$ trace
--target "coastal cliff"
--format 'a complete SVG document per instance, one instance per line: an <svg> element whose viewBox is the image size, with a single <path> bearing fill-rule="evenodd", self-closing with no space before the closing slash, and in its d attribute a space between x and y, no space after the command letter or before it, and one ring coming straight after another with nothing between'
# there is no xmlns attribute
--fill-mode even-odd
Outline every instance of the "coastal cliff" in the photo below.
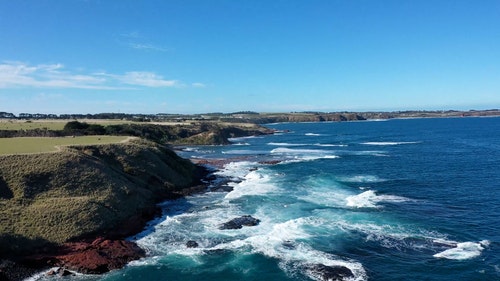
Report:
<svg viewBox="0 0 500 281"><path fill-rule="evenodd" d="M147 221L155 215L155 204L162 200L179 197L198 188L203 189L199 180L203 175L203 169L180 157L167 147L141 139L135 139L125 143L63 147L60 152L18 155L5 155L0 157L0 260L39 254L43 255L68 242L89 241L98 237L109 239L119 239L139 232Z"/></svg>

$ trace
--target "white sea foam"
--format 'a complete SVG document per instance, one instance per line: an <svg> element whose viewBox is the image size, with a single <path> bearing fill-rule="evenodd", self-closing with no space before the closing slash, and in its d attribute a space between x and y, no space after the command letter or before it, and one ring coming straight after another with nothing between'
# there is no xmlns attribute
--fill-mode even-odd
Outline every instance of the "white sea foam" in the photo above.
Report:
<svg viewBox="0 0 500 281"><path fill-rule="evenodd" d="M322 136L322 134L314 133L307 133L304 135L309 136Z"/></svg>
<svg viewBox="0 0 500 281"><path fill-rule="evenodd" d="M283 148L279 147L272 150L271 151L272 154L322 154L330 152L326 150L314 149L299 149Z"/></svg>
<svg viewBox="0 0 500 281"><path fill-rule="evenodd" d="M382 182L386 181L386 180L375 175L354 175L352 176L342 176L338 178L339 180L343 182L356 183L375 183Z"/></svg>
<svg viewBox="0 0 500 281"><path fill-rule="evenodd" d="M295 271L299 270L313 279L317 279L313 272L309 272L305 270L308 266L316 264L322 264L328 266L344 266L350 269L354 273L354 278L349 280L366 280L367 276L363 266L358 262L344 259L316 250L305 244L297 241L309 238L311 235L304 230L304 226L311 225L320 225L324 223L320 219L311 217L303 217L275 224L264 218L259 232L254 233L245 239L237 240L222 245L218 245L217 248L231 249L240 248L249 248L253 252L276 258L280 260L280 267L286 271Z"/></svg>
<svg viewBox="0 0 500 281"><path fill-rule="evenodd" d="M235 180L240 180L244 178L246 174L248 174L250 170L254 168L257 164L256 162L244 161L239 161L235 162L231 162L225 165L224 168L214 173L217 176L227 177L232 179Z"/></svg>
<svg viewBox="0 0 500 281"><path fill-rule="evenodd" d="M360 156L373 156L382 157L386 157L388 156L387 152L383 151L349 151L348 154Z"/></svg>
<svg viewBox="0 0 500 281"><path fill-rule="evenodd" d="M272 149L270 154L282 156L286 159L280 164L294 163L308 161L312 161L320 159L332 159L339 158L339 156L334 154L334 152L326 150L316 149L294 149L283 147Z"/></svg>
<svg viewBox="0 0 500 281"><path fill-rule="evenodd" d="M400 250L405 248L408 249L433 251L437 250L443 250L432 257L458 260L462 260L474 258L480 255L485 248L489 246L490 243L487 239L479 242L458 242L446 239L443 234L438 233L421 229L409 229L401 225L396 224L380 223L377 224L368 222L364 223L355 223L352 221L346 221L342 219L337 219L330 224L331 227L337 227L347 232L355 231L365 235L367 241L374 241L379 242L381 247L394 248ZM448 248L445 250L441 249Z"/></svg>
<svg viewBox="0 0 500 281"><path fill-rule="evenodd" d="M267 151L259 151L253 150L237 149L234 149L230 150L222 151L222 154L233 155L253 155L262 154L266 154L269 152Z"/></svg>
<svg viewBox="0 0 500 281"><path fill-rule="evenodd" d="M360 144L367 145L384 146L402 145L405 144L416 144L421 142L364 142Z"/></svg>
<svg viewBox="0 0 500 281"><path fill-rule="evenodd" d="M312 161L323 159L335 159L340 158L340 156L334 155L322 155L324 156L317 155L319 156L299 156L289 157L288 159L281 162L278 164L283 164L296 163Z"/></svg>
<svg viewBox="0 0 500 281"><path fill-rule="evenodd" d="M271 143L267 143L267 145L274 146L282 146L286 147L295 146L309 146L328 147L346 147L349 145L343 144L331 144L313 143L295 143L277 142L269 142Z"/></svg>
<svg viewBox="0 0 500 281"><path fill-rule="evenodd" d="M245 176L242 182L233 185L233 190L226 195L224 199L234 199L239 198L243 196L250 195L263 195L268 193L277 191L278 188L270 182L270 176L259 172L260 171L252 171Z"/></svg>
<svg viewBox="0 0 500 281"><path fill-rule="evenodd" d="M481 255L482 251L489 245L489 241L485 240L478 242L467 242L457 243L455 247L450 249L445 250L439 253L433 255L434 257L439 258L443 258L457 260L464 260L474 258Z"/></svg>
<svg viewBox="0 0 500 281"><path fill-rule="evenodd" d="M327 147L346 147L349 145L343 144L325 144L318 143L314 144L314 146Z"/></svg>
<svg viewBox="0 0 500 281"><path fill-rule="evenodd" d="M267 143L267 145L274 146L306 146L310 144L306 144L290 143L274 142L269 142L271 143Z"/></svg>
<svg viewBox="0 0 500 281"><path fill-rule="evenodd" d="M241 137L229 138L227 139L231 142L240 142L250 139L263 138L260 136L245 136L247 137Z"/></svg>
<svg viewBox="0 0 500 281"><path fill-rule="evenodd" d="M310 189L306 195L300 196L298 198L304 201L323 206L336 207L344 207L346 198L351 194L345 191L338 189L333 190L335 191L330 191L319 189Z"/></svg>
<svg viewBox="0 0 500 281"><path fill-rule="evenodd" d="M55 277L47 274L52 271L54 272L61 268L59 267L53 267L49 269L35 274L35 275L32 276L23 280L24 281L36 281L53 280ZM73 275L78 276L84 276L84 274L78 273L78 272L66 269L64 269L72 273Z"/></svg>
<svg viewBox="0 0 500 281"><path fill-rule="evenodd" d="M356 222L352 220L346 220L342 218L338 218L330 224L330 228L337 228L345 232L351 233L352 232L362 234L367 241L377 242L381 247L402 250L406 249L417 250L435 251L437 245L433 242L437 239L445 241L442 234L423 229L413 228L409 228L393 221L380 221L376 223L369 221L363 221L363 220ZM440 243L440 249L444 246ZM447 243L451 243L449 240Z"/></svg>
<svg viewBox="0 0 500 281"><path fill-rule="evenodd" d="M404 202L410 201L410 199L403 197L391 195L377 195L373 190L369 190L364 192L357 195L349 196L346 199L347 203L345 204L349 207L360 208L377 208L381 207L376 204L382 202L391 202L395 203Z"/></svg>
<svg viewBox="0 0 500 281"><path fill-rule="evenodd" d="M234 143L231 145L240 146L248 146L251 144L244 142L237 142L239 143Z"/></svg>

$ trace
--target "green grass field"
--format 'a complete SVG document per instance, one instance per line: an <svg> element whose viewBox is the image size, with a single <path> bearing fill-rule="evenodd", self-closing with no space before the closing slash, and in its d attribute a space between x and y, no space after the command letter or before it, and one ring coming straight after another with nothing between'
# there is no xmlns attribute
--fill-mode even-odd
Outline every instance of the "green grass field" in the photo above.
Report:
<svg viewBox="0 0 500 281"><path fill-rule="evenodd" d="M67 122L57 121L34 121L28 122L30 121L8 120L0 120L0 130L28 130L39 129L58 130L62 130Z"/></svg>
<svg viewBox="0 0 500 281"><path fill-rule="evenodd" d="M62 137L56 138L34 137L12 138L0 138L0 155L11 154L38 153L58 151L58 146L76 145L86 145L101 144L118 143L127 140L128 137L124 136L84 136L80 137Z"/></svg>
<svg viewBox="0 0 500 281"><path fill-rule="evenodd" d="M0 119L0 130L29 130L38 129L59 130L63 130L64 126L70 121L75 121L73 120L18 120ZM104 126L109 125L126 124L139 123L137 122L122 120L115 120L93 119L82 119L77 121L93 124L99 124Z"/></svg>

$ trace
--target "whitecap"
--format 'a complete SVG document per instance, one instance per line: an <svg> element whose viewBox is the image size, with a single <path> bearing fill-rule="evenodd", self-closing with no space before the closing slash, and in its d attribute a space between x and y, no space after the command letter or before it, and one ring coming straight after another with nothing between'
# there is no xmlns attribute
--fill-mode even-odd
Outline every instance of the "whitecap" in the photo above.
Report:
<svg viewBox="0 0 500 281"><path fill-rule="evenodd" d="M389 202L398 203L403 202L410 201L410 199L403 197L391 195L377 195L373 190L369 190L356 195L348 196L346 199L347 203L345 204L349 207L360 208L377 208L381 207L376 204L382 202Z"/></svg>
<svg viewBox="0 0 500 281"><path fill-rule="evenodd" d="M326 155L322 156L295 156L286 160L280 162L278 165L284 165L293 163L297 163L306 162L324 159L335 159L340 158L340 156L334 155Z"/></svg>
<svg viewBox="0 0 500 281"><path fill-rule="evenodd" d="M281 148L276 148L272 150L271 149L271 154L322 154L330 152L326 150L314 149L299 149L283 148L279 147Z"/></svg>
<svg viewBox="0 0 500 281"><path fill-rule="evenodd" d="M485 240L477 243L473 242L467 242L457 243L455 247L450 249L445 250L439 253L433 255L434 257L439 258L443 258L457 260L464 260L474 258L481 255L481 252L489 245L489 241Z"/></svg>
<svg viewBox="0 0 500 281"><path fill-rule="evenodd" d="M250 144L246 142L237 142L239 143L234 143L231 145L240 146L249 146Z"/></svg>
<svg viewBox="0 0 500 281"><path fill-rule="evenodd" d="M382 182L386 181L386 180L375 175L356 175L352 176L344 176L338 177L339 181L353 183L375 183Z"/></svg>
<svg viewBox="0 0 500 281"><path fill-rule="evenodd" d="M239 142L244 141L249 139L253 139L264 138L260 136L247 136L245 137L239 137L229 138L227 139L231 142Z"/></svg>
<svg viewBox="0 0 500 281"><path fill-rule="evenodd" d="M364 142L360 144L367 145L384 146L402 145L405 144L416 144L421 142Z"/></svg>
<svg viewBox="0 0 500 281"><path fill-rule="evenodd" d="M258 171L252 171L244 177L242 182L230 184L234 189L226 195L224 199L235 199L239 198L243 196L252 195L262 195L279 190L276 186L270 182L270 176L264 174Z"/></svg>
<svg viewBox="0 0 500 281"><path fill-rule="evenodd" d="M271 142L267 143L267 145L274 146L306 146L310 144L300 144L290 143L274 142Z"/></svg>
<svg viewBox="0 0 500 281"><path fill-rule="evenodd" d="M349 145L343 144L325 144L318 143L314 144L314 146L327 147L346 147Z"/></svg>
<svg viewBox="0 0 500 281"><path fill-rule="evenodd" d="M251 155L266 154L269 152L267 151L261 151L251 150L237 149L233 149L235 150L230 150L222 151L222 154L233 155Z"/></svg>
<svg viewBox="0 0 500 281"><path fill-rule="evenodd" d="M387 152L383 151L350 151L349 154L360 156L373 156L382 157L386 157L388 156Z"/></svg>
<svg viewBox="0 0 500 281"><path fill-rule="evenodd" d="M252 169L256 167L254 166L258 165L258 163L249 161L238 161L234 162L231 162L227 164L221 169L214 173L214 175L224 177L226 177L236 181L243 179L249 172Z"/></svg>
<svg viewBox="0 0 500 281"><path fill-rule="evenodd" d="M308 161L312 161L320 159L332 159L339 158L339 156L334 154L332 151L317 149L295 149L283 147L279 147L271 150L271 154L280 155L286 159L281 164L294 163Z"/></svg>
<svg viewBox="0 0 500 281"><path fill-rule="evenodd" d="M314 133L307 133L304 135L309 136L322 136L322 134Z"/></svg>

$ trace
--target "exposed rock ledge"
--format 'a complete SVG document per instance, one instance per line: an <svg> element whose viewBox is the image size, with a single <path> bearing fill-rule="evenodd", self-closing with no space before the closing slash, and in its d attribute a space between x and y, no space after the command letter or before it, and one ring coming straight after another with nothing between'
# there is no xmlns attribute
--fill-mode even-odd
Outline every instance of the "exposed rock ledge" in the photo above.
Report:
<svg viewBox="0 0 500 281"><path fill-rule="evenodd" d="M117 240L108 240L103 238L99 238L90 243L80 242L68 243L64 245L63 252L53 258L57 261L57 265L69 269L88 274L99 274L107 272L111 270L120 268L129 262L145 256L145 252L134 243L129 241Z"/></svg>

